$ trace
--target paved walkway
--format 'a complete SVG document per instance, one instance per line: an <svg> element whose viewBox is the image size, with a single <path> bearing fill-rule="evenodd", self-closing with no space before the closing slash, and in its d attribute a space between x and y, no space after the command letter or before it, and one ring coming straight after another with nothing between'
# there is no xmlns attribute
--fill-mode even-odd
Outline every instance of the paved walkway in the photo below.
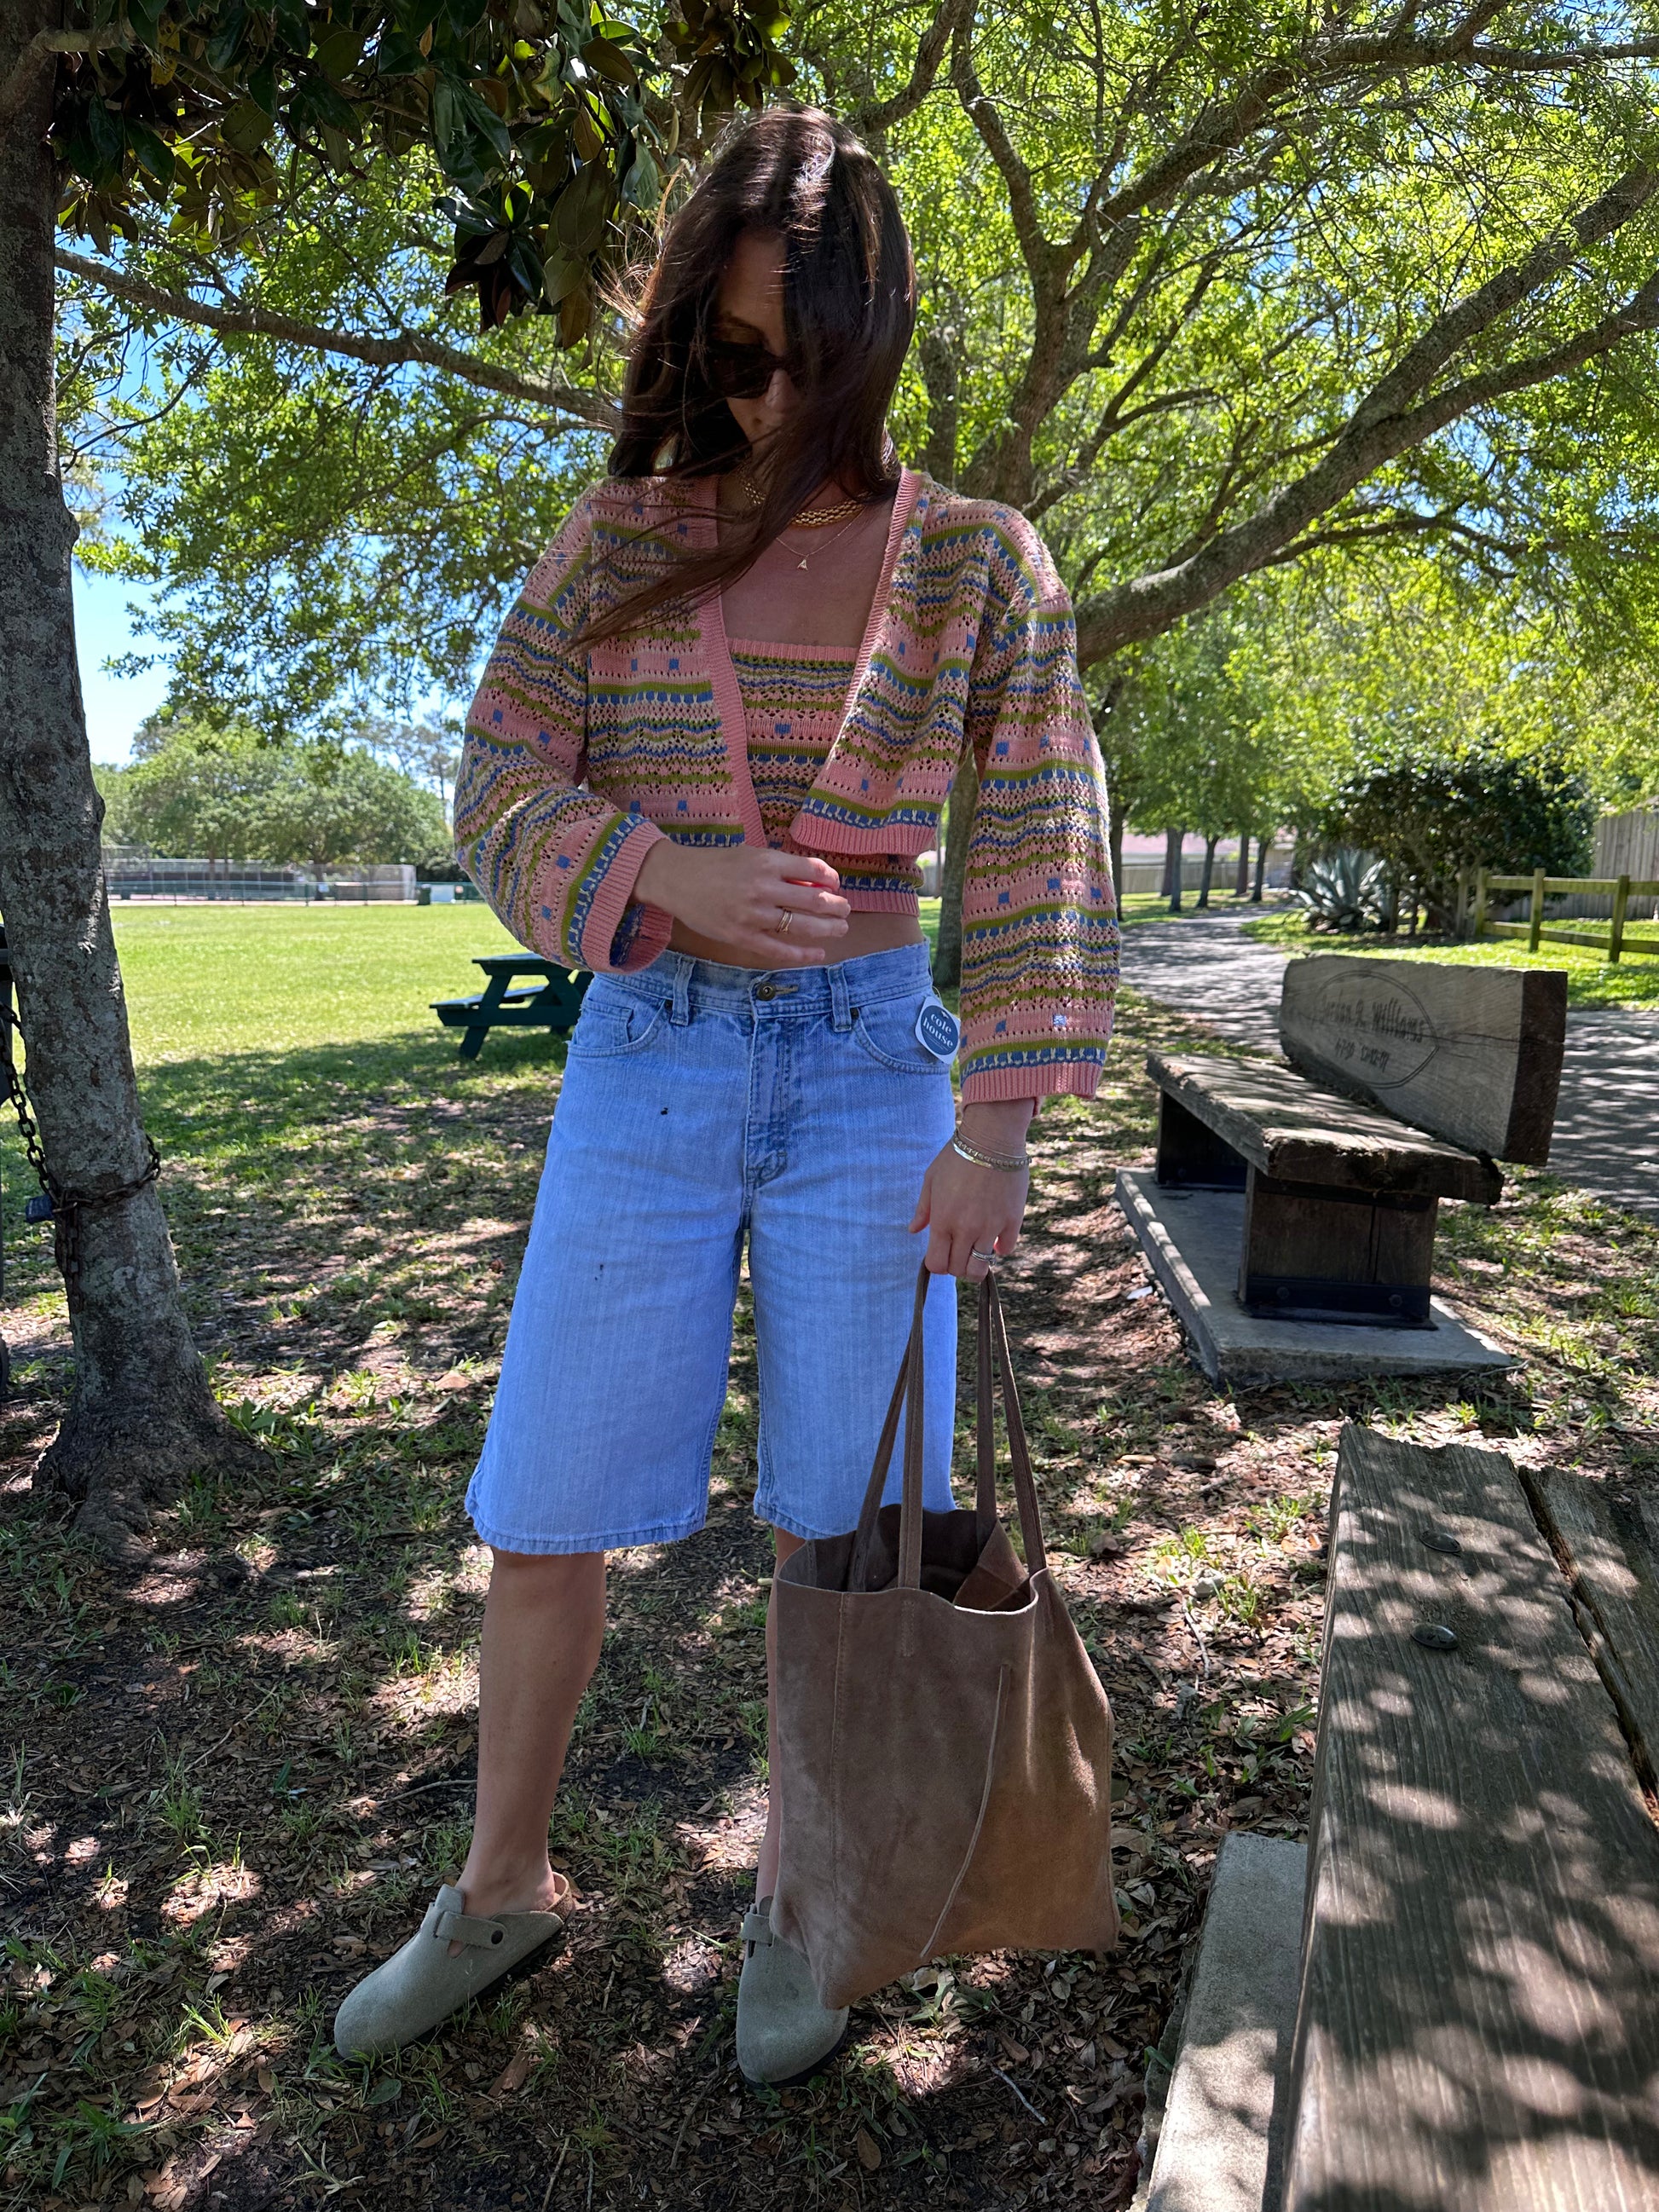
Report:
<svg viewBox="0 0 1659 2212"><path fill-rule="evenodd" d="M1659 1214L1659 1014L1638 1011L1571 1012L1550 1169L1586 1189L1632 1208ZM1233 1041L1277 1050L1277 1010L1286 954L1241 934L1246 915L1224 910L1176 921L1137 925L1124 931L1123 970L1125 983L1199 1018Z"/></svg>

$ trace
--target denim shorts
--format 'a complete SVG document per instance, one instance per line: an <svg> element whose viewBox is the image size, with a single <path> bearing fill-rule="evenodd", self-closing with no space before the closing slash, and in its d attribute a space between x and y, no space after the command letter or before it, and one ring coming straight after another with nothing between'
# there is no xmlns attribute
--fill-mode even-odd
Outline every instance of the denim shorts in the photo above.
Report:
<svg viewBox="0 0 1659 2212"><path fill-rule="evenodd" d="M760 1376L757 1516L804 1539L853 1528L907 1337L925 1233L908 1231L924 1172L955 1126L949 1067L917 1040L916 1021L933 995L925 947L908 945L813 970L750 971L667 952L638 973L594 978L573 1032L486 1440L465 1503L482 1540L514 1553L578 1553L670 1541L696 1532L706 1517L712 1450L726 1393L733 1306L747 1240ZM945 1276L931 1284L927 1307L926 1505L948 1510L955 1394L956 1284ZM898 1495L897 1450L888 1494Z"/></svg>

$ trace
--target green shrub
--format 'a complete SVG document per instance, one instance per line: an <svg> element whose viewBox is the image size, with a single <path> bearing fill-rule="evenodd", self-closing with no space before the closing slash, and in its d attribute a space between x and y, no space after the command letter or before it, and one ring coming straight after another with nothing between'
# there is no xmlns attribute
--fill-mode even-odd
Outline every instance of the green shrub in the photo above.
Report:
<svg viewBox="0 0 1659 2212"><path fill-rule="evenodd" d="M1323 825L1328 836L1378 855L1386 866L1396 914L1415 902L1427 908L1430 927L1446 927L1452 917L1457 871L1483 866L1501 873L1522 873L1540 867L1558 877L1588 872L1597 806L1586 783L1558 761L1521 758L1483 749L1454 760L1413 762L1360 771L1334 793Z"/></svg>

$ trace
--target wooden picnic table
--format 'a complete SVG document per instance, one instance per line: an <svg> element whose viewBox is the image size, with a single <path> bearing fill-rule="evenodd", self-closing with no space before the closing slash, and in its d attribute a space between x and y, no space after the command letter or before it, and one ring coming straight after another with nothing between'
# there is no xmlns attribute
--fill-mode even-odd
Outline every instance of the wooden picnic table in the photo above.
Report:
<svg viewBox="0 0 1659 2212"><path fill-rule="evenodd" d="M489 1029L495 1026L543 1027L557 1033L568 1033L575 1022L592 975L588 971L523 951L509 954L475 957L474 963L486 975L485 988L475 996L431 1002L442 1024L464 1030L459 1056L466 1060L477 1058ZM540 979L535 984L516 988L516 978L526 975Z"/></svg>

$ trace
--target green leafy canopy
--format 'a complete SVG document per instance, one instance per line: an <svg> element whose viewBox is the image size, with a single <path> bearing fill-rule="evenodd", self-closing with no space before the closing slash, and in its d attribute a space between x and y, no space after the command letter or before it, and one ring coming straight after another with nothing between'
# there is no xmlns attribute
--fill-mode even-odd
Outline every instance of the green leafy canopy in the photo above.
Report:
<svg viewBox="0 0 1659 2212"><path fill-rule="evenodd" d="M428 149L448 190L440 204L454 226L449 289L476 288L485 329L528 308L558 315L562 343L575 344L587 331L595 276L624 243L633 216L658 210L682 124L762 102L793 74L776 42L787 25L787 0L687 0L684 9L612 13L598 0L92 0L83 51L66 55L60 68L52 140L66 181L63 222L110 253L114 235L135 236L134 204L144 199L169 212L176 226L208 240L232 240L285 189L284 147L342 174L360 173L372 156Z"/></svg>

